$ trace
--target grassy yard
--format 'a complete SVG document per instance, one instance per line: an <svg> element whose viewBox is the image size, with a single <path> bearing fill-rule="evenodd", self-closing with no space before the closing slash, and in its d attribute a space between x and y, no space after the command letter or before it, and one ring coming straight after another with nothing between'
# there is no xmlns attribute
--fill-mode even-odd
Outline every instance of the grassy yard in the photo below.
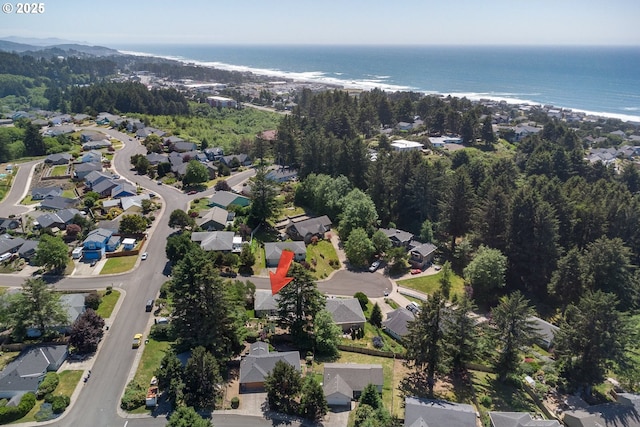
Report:
<svg viewBox="0 0 640 427"><path fill-rule="evenodd" d="M6 194L10 190L13 178L17 172L17 168L15 168L15 170L10 174L8 173L0 179L0 200L4 199L4 198Z"/></svg>
<svg viewBox="0 0 640 427"><path fill-rule="evenodd" d="M486 419L488 411L526 412L533 413L539 412L537 405L524 390L513 385L500 382L496 380L495 374L476 371L471 371L472 381L473 387L477 398L478 408L483 419Z"/></svg>
<svg viewBox="0 0 640 427"><path fill-rule="evenodd" d="M101 292L102 299L100 304L96 312L104 319L106 319L110 317L120 296L120 292L116 290L112 290L108 295L106 290Z"/></svg>
<svg viewBox="0 0 640 427"><path fill-rule="evenodd" d="M105 264L100 272L101 275L106 274L122 273L130 270L133 268L138 257L137 255L128 256L109 258Z"/></svg>
<svg viewBox="0 0 640 427"><path fill-rule="evenodd" d="M31 195L29 193L20 203L23 205L27 205L36 204L40 202L36 200L33 200Z"/></svg>
<svg viewBox="0 0 640 427"><path fill-rule="evenodd" d="M64 190L61 195L63 197L72 198L76 198L76 194L74 190L70 189L66 190Z"/></svg>
<svg viewBox="0 0 640 427"><path fill-rule="evenodd" d="M404 287L416 290L429 295L440 289L440 278L442 273L441 271L433 275L428 275L397 281L398 285ZM461 297L464 292L464 279L452 272L451 277L451 295L456 294Z"/></svg>
<svg viewBox="0 0 640 427"><path fill-rule="evenodd" d="M209 208L208 203L209 203L209 199L205 197L201 198L197 198L190 202L190 209L199 212L210 209Z"/></svg>
<svg viewBox="0 0 640 427"><path fill-rule="evenodd" d="M58 177L67 175L68 174L69 166L67 165L59 165L52 167L50 172L50 176L54 177Z"/></svg>
<svg viewBox="0 0 640 427"><path fill-rule="evenodd" d="M70 397L75 389L83 374L83 371L79 370L67 370L59 373L59 383L56 389L53 393L55 395L65 395ZM11 424L19 423L36 422L36 415L40 410L44 400L37 400L35 405L29 413L19 420Z"/></svg>
<svg viewBox="0 0 640 427"><path fill-rule="evenodd" d="M149 385L154 373L159 367L164 356L172 343L165 341L157 341L150 339L147 344L143 344L142 348L133 351L143 351L143 353L135 375L133 381L143 385ZM131 412L140 414L150 412L143 406Z"/></svg>
<svg viewBox="0 0 640 427"><path fill-rule="evenodd" d="M319 279L326 278L329 274L335 270L335 268L329 265L329 261L332 260L338 261L338 257L334 248L330 241L326 240L321 240L314 244L307 245L307 252L306 261L310 263L314 267L316 271L312 272L313 276ZM339 262L334 265L338 266Z"/></svg>
<svg viewBox="0 0 640 427"><path fill-rule="evenodd" d="M8 363L9 363L13 360L18 356L20 352L10 352L6 351L8 352L1 352L0 355L0 370L4 369Z"/></svg>

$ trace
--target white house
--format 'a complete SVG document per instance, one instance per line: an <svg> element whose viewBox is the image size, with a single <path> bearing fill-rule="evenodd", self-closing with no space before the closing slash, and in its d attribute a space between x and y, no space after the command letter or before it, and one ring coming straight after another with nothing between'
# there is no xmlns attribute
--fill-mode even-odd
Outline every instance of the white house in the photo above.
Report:
<svg viewBox="0 0 640 427"><path fill-rule="evenodd" d="M418 142L410 141L400 139L402 140L397 140L391 143L390 145L394 151L418 151L423 149L423 144Z"/></svg>

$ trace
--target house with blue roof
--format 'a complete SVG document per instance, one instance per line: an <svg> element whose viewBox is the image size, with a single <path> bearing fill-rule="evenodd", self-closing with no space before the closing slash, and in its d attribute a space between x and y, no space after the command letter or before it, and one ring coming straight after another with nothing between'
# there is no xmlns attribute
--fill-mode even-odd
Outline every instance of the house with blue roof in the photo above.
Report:
<svg viewBox="0 0 640 427"><path fill-rule="evenodd" d="M85 259L92 260L101 259L105 253L115 251L120 245L120 236L114 236L114 232L115 231L103 228L99 228L91 231L83 242L83 255Z"/></svg>

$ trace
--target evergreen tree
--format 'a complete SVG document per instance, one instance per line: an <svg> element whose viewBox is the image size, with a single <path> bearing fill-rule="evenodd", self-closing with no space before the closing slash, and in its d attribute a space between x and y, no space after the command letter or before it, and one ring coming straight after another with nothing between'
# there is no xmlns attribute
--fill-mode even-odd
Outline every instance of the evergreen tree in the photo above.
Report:
<svg viewBox="0 0 640 427"><path fill-rule="evenodd" d="M447 300L450 298L451 284L451 274L452 276L451 263L447 260L443 265L440 273L440 277L439 281L440 285L440 291L445 299Z"/></svg>
<svg viewBox="0 0 640 427"><path fill-rule="evenodd" d="M210 420L202 418L192 407L188 407L180 406L172 413L168 420L166 427L214 427Z"/></svg>
<svg viewBox="0 0 640 427"><path fill-rule="evenodd" d="M355 228L350 234L348 239L344 245L345 255L351 264L356 267L361 267L367 265L368 261L374 253L375 249L374 245L368 237L366 231L361 228Z"/></svg>
<svg viewBox="0 0 640 427"><path fill-rule="evenodd" d="M493 302L497 291L505 286L505 276L507 265L507 258L498 250L481 246L478 251L475 257L464 270L464 276L466 281L474 289L474 296L477 300L487 302Z"/></svg>
<svg viewBox="0 0 640 427"><path fill-rule="evenodd" d="M207 351L204 347L199 346L192 350L191 356L187 362L184 371L184 399L187 406L204 409L214 409L217 398L221 395L221 390L218 386L222 383L222 379L220 375L218 363L212 354Z"/></svg>
<svg viewBox="0 0 640 427"><path fill-rule="evenodd" d="M328 356L334 356L338 354L338 346L342 334L342 330L334 321L330 313L323 309L318 312L315 317L314 322L315 349L321 354Z"/></svg>
<svg viewBox="0 0 640 427"><path fill-rule="evenodd" d="M257 225L263 223L277 213L278 205L276 198L277 194L273 183L266 178L267 171L266 167L258 167L256 174L252 179L251 196L252 201L250 209L250 224Z"/></svg>
<svg viewBox="0 0 640 427"><path fill-rule="evenodd" d="M497 307L492 310L492 322L495 327L494 341L498 352L498 358L495 368L499 378L502 382L506 379L508 374L515 373L518 366L519 356L521 348L532 343L536 336L536 327L530 318L535 314L529 303L518 290L510 295L502 297Z"/></svg>
<svg viewBox="0 0 640 427"><path fill-rule="evenodd" d="M475 358L478 347L478 341L479 332L475 320L470 316L475 308L475 306L469 296L465 294L450 308L450 315L445 317L444 326L445 336L444 334L445 351L451 371L456 375L463 375L467 370L466 365L471 362Z"/></svg>
<svg viewBox="0 0 640 427"><path fill-rule="evenodd" d="M382 313L380 307L377 302L376 302L372 309L372 310L369 321L372 325L378 328L382 328Z"/></svg>
<svg viewBox="0 0 640 427"><path fill-rule="evenodd" d="M455 238L462 236L470 229L470 219L474 204L475 197L468 174L464 168L461 168L456 171L448 190L445 194L445 198L441 204L443 229L451 240L451 249L455 249Z"/></svg>
<svg viewBox="0 0 640 427"><path fill-rule="evenodd" d="M184 369L182 363L173 350L170 350L165 353L160 365L154 373L158 380L158 386L160 390L162 390L170 404L175 407L177 402L182 401L182 394L184 386L183 378L184 374Z"/></svg>
<svg viewBox="0 0 640 427"><path fill-rule="evenodd" d="M359 403L362 405L367 405L376 410L383 407L382 399L375 385L370 383L364 388L360 396Z"/></svg>
<svg viewBox="0 0 640 427"><path fill-rule="evenodd" d="M298 411L296 399L302 388L302 381L300 373L291 365L283 361L278 361L272 370L265 378L264 384L267 395L267 400L270 410L287 414L297 414Z"/></svg>
<svg viewBox="0 0 640 427"><path fill-rule="evenodd" d="M576 248L572 248L558 261L557 268L553 273L548 287L550 293L561 306L563 310L569 305L578 301L585 291L585 287L582 278L582 253Z"/></svg>
<svg viewBox="0 0 640 427"><path fill-rule="evenodd" d="M317 382L313 376L308 376L304 381L301 394L300 403L300 412L307 420L316 421L321 419L328 413L328 405L321 385Z"/></svg>
<svg viewBox="0 0 640 427"><path fill-rule="evenodd" d="M32 156L40 156L46 154L46 147L42 136L39 131L39 127L31 123L27 123L25 127L24 139L23 140L25 148L26 153Z"/></svg>

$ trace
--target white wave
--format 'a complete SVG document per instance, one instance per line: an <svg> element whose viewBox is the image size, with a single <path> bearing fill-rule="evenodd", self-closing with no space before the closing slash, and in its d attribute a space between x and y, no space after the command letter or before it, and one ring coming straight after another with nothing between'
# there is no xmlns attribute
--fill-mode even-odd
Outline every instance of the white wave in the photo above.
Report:
<svg viewBox="0 0 640 427"><path fill-rule="evenodd" d="M640 110L640 108L638 107L624 107L623 110L628 111L636 111Z"/></svg>

